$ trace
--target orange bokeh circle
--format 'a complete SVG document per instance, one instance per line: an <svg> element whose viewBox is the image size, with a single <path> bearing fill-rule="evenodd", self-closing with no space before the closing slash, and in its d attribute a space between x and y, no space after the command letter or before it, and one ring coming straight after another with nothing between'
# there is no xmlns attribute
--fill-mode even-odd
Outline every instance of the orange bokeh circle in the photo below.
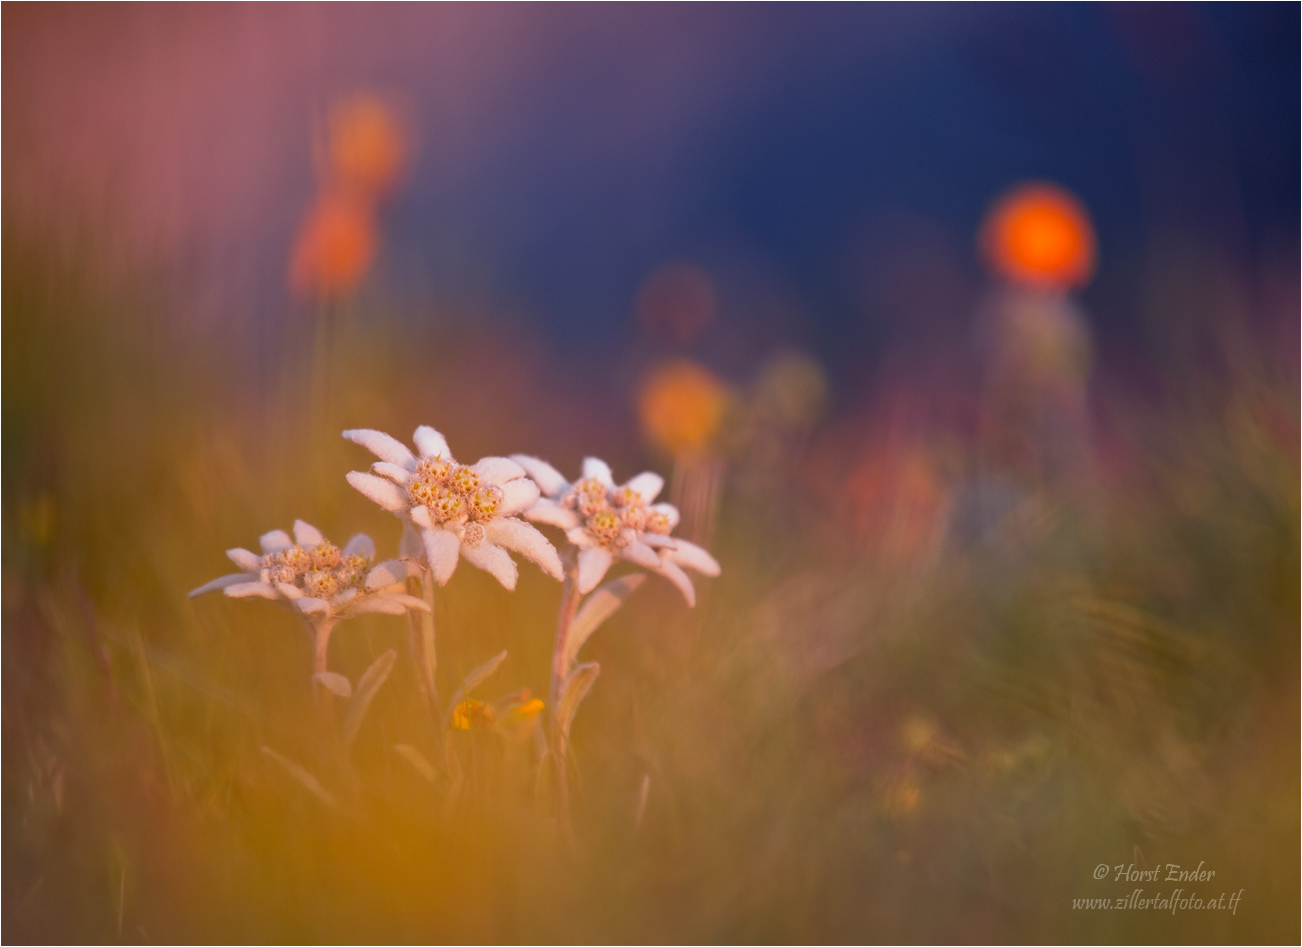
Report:
<svg viewBox="0 0 1302 947"><path fill-rule="evenodd" d="M403 125L394 109L372 96L360 95L335 104L329 115L329 152L330 168L336 186L348 189L371 198L381 197L390 190L401 172L406 157L407 145Z"/></svg>
<svg viewBox="0 0 1302 947"><path fill-rule="evenodd" d="M376 254L378 239L373 212L368 204L343 194L327 193L321 197L304 222L299 232L292 252L289 277L292 289L301 296L328 298L340 296L356 288L371 266Z"/></svg>
<svg viewBox="0 0 1302 947"><path fill-rule="evenodd" d="M1072 194L1052 184L1032 183L1018 186L998 199L987 214L980 237L980 247L987 260L998 273L1013 281L1047 288L1070 289L1085 285L1094 274L1096 251L1095 234L1086 209Z"/></svg>
<svg viewBox="0 0 1302 947"><path fill-rule="evenodd" d="M691 361L679 360L661 365L648 376L641 387L638 400L639 416L644 433L657 447L674 456L695 455L706 452L716 441L721 431L728 400L728 391L725 385L705 368Z"/></svg>

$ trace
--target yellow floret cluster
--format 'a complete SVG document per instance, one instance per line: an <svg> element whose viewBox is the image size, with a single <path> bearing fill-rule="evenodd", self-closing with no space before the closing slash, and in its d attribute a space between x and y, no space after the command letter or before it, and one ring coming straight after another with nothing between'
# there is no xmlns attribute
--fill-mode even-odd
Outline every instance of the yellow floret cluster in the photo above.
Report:
<svg viewBox="0 0 1302 947"><path fill-rule="evenodd" d="M434 522L441 526L477 525L490 521L499 513L503 499L503 491L498 485L482 484L477 474L469 467L439 457L424 458L419 462L408 491L412 503L428 508ZM482 525L470 533L482 535Z"/></svg>
<svg viewBox="0 0 1302 947"><path fill-rule="evenodd" d="M583 519L583 529L600 544L615 549L622 548L630 543L637 532L649 532L667 535L672 527L669 518L659 511L649 509L643 497L630 488L609 489L597 478L584 478L575 483L561 501L562 505L578 513Z"/></svg>
<svg viewBox="0 0 1302 947"><path fill-rule="evenodd" d="M262 580L269 583L293 585L314 598L328 599L342 591L362 588L370 566L370 559L363 555L344 556L338 547L327 541L313 547L293 546L281 551L262 556Z"/></svg>

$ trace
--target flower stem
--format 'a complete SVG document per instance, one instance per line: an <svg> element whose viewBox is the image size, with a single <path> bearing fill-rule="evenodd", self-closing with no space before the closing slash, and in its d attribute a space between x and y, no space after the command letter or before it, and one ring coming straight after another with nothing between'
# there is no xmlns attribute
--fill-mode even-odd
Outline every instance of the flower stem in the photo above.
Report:
<svg viewBox="0 0 1302 947"><path fill-rule="evenodd" d="M409 632L409 641L416 670L417 681L423 702L435 724L436 740L442 741L442 715L436 681L437 657L436 652L434 610L434 584L430 576L422 580L413 578L409 580L409 590L420 595L429 607L429 611L418 614L408 610ZM420 583L419 591L414 587L414 583Z"/></svg>
<svg viewBox="0 0 1302 947"><path fill-rule="evenodd" d="M332 711L331 695L324 685L314 677L318 674L328 672L328 649L329 639L335 625L335 620L328 619L311 623L314 640L313 690L323 714L329 716Z"/></svg>
<svg viewBox="0 0 1302 947"><path fill-rule="evenodd" d="M561 690L569 671L567 655L570 627L577 611L581 596L578 590L577 566L571 566L566 573L557 625L556 637L552 663L552 677L550 693L551 707L555 710L562 695Z"/></svg>
<svg viewBox="0 0 1302 947"><path fill-rule="evenodd" d="M579 591L578 584L577 564L572 560L567 563L566 575L558 617L556 637L552 665L552 677L549 703L551 714L550 741L550 752L555 767L560 818L563 829L569 832L568 752L565 736L556 717L569 669L567 655L570 628L582 596Z"/></svg>

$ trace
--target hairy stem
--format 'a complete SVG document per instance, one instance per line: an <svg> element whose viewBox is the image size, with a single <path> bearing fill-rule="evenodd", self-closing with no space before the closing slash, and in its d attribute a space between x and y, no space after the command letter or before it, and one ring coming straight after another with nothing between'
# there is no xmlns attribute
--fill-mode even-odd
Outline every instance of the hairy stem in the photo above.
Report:
<svg viewBox="0 0 1302 947"><path fill-rule="evenodd" d="M578 590L577 565L567 569L558 616L556 636L552 664L552 677L550 693L551 706L555 709L561 696L561 690L569 670L567 656L570 627L576 614L581 597Z"/></svg>
<svg viewBox="0 0 1302 947"><path fill-rule="evenodd" d="M427 577L424 581L417 579L409 579L409 591L421 597L430 607L429 613L408 611L409 641L416 669L418 683L423 701L435 719L440 717L439 697L435 681L437 662L435 641L434 604L434 593L433 582Z"/></svg>
<svg viewBox="0 0 1302 947"><path fill-rule="evenodd" d="M551 715L550 740L550 751L556 772L559 813L562 826L568 833L569 823L568 750L565 736L555 715L563 695L563 688L569 671L567 657L570 628L582 597L579 591L577 563L572 559L567 564L566 575L558 617L552 668L552 677L549 703Z"/></svg>
<svg viewBox="0 0 1302 947"><path fill-rule="evenodd" d="M316 674L328 672L328 647L330 636L336 623L334 619L326 619L319 622L310 623L314 641L313 689L323 714L330 715L332 711L332 696L322 683L315 678Z"/></svg>

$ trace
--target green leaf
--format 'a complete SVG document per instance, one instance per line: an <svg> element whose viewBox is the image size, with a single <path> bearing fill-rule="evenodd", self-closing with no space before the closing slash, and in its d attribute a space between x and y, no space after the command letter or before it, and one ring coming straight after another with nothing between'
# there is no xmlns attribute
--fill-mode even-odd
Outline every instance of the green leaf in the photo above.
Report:
<svg viewBox="0 0 1302 947"><path fill-rule="evenodd" d="M404 744L395 744L393 748L401 756L408 761L415 770L428 781L432 783L437 781L437 772L433 767L417 749L410 745Z"/></svg>
<svg viewBox="0 0 1302 947"><path fill-rule="evenodd" d="M364 673L359 680L350 703L348 713L344 723L342 736L345 747L350 747L360 728L361 723L373 698L392 670L397 658L396 650L390 649L382 654Z"/></svg>
<svg viewBox="0 0 1302 947"><path fill-rule="evenodd" d="M337 804L332 795L323 788L319 782L308 770L268 747L263 745L261 752L278 762L291 776L323 803L332 808L337 808Z"/></svg>
<svg viewBox="0 0 1302 947"><path fill-rule="evenodd" d="M465 676L462 687L455 692L449 703L447 714L449 721L456 707L490 676L494 673L507 657L508 652L504 650L488 661L479 666Z"/></svg>
<svg viewBox="0 0 1302 947"><path fill-rule="evenodd" d="M352 691L351 682L343 675L332 672L318 672L313 675L313 680L317 681L329 691L339 697L344 698L350 698Z"/></svg>
<svg viewBox="0 0 1302 947"><path fill-rule="evenodd" d="M620 608L629 595L645 581L645 575L638 573L616 579L603 585L590 594L571 623L565 657L565 667L568 671L576 658L580 648L597 628Z"/></svg>
<svg viewBox="0 0 1302 947"><path fill-rule="evenodd" d="M600 673L600 665L594 661L577 666L567 677L562 690L562 695L556 713L556 718L563 734L568 738L572 722L579 706Z"/></svg>

